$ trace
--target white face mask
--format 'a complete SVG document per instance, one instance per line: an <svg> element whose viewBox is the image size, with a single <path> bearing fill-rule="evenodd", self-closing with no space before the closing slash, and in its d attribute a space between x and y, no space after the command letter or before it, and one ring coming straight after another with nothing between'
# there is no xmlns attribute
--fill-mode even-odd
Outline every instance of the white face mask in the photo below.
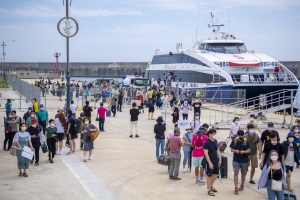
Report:
<svg viewBox="0 0 300 200"><path fill-rule="evenodd" d="M38 125L34 124L31 126L35 128L35 127Z"/></svg>
<svg viewBox="0 0 300 200"><path fill-rule="evenodd" d="M271 160L274 161L276 161L278 158L278 156L271 156Z"/></svg>
<svg viewBox="0 0 300 200"><path fill-rule="evenodd" d="M240 122L237 120L234 122L237 124Z"/></svg>
<svg viewBox="0 0 300 200"><path fill-rule="evenodd" d="M298 129L295 129L292 131L297 132L298 132Z"/></svg>
<svg viewBox="0 0 300 200"><path fill-rule="evenodd" d="M250 133L254 133L255 132L254 129L250 129L249 132Z"/></svg>
<svg viewBox="0 0 300 200"><path fill-rule="evenodd" d="M271 140L272 145L273 144L277 144L277 141L273 141Z"/></svg>
<svg viewBox="0 0 300 200"><path fill-rule="evenodd" d="M213 135L213 139L216 140L217 139L217 135Z"/></svg>
<svg viewBox="0 0 300 200"><path fill-rule="evenodd" d="M274 129L272 128L268 128L269 131L272 131Z"/></svg>
<svg viewBox="0 0 300 200"><path fill-rule="evenodd" d="M195 119L199 120L199 116L196 116Z"/></svg>
<svg viewBox="0 0 300 200"><path fill-rule="evenodd" d="M32 119L35 115L31 115Z"/></svg>
<svg viewBox="0 0 300 200"><path fill-rule="evenodd" d="M294 140L294 138L288 138L289 142L293 142Z"/></svg>
<svg viewBox="0 0 300 200"><path fill-rule="evenodd" d="M250 118L250 121L254 121L254 118Z"/></svg>
<svg viewBox="0 0 300 200"><path fill-rule="evenodd" d="M26 127L22 127L21 130L24 131L26 130Z"/></svg>
<svg viewBox="0 0 300 200"><path fill-rule="evenodd" d="M187 104L189 102L185 101L184 100L184 104Z"/></svg>
<svg viewBox="0 0 300 200"><path fill-rule="evenodd" d="M53 123L51 123L50 126L53 127L56 125Z"/></svg>

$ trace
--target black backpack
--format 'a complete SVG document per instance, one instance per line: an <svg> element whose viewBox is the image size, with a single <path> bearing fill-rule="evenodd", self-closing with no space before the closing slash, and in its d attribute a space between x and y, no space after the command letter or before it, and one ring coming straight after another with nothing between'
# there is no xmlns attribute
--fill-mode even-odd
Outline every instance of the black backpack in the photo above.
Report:
<svg viewBox="0 0 300 200"><path fill-rule="evenodd" d="M75 120L75 129L76 133L79 133L80 131L82 120L77 118Z"/></svg>

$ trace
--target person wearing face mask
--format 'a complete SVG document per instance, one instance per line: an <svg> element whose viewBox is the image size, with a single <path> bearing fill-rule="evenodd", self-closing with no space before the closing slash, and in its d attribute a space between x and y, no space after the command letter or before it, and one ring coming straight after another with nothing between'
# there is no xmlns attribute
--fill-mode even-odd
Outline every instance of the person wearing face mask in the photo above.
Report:
<svg viewBox="0 0 300 200"><path fill-rule="evenodd" d="M178 104L180 102L176 101L175 101L173 106L172 109L173 112L172 115L173 118L172 121L174 124L178 124L176 123L178 122L180 113L181 113L180 108Z"/></svg>
<svg viewBox="0 0 300 200"><path fill-rule="evenodd" d="M182 113L183 119L184 120L188 120L188 115L190 107L190 104L189 106L188 102L186 98L181 106Z"/></svg>
<svg viewBox="0 0 300 200"><path fill-rule="evenodd" d="M196 134L201 126L201 124L199 118L199 113L195 113L194 119L195 120L191 121L190 125L193 130L193 133Z"/></svg>
<svg viewBox="0 0 300 200"><path fill-rule="evenodd" d="M255 116L256 115L252 114L250 116L250 122L247 123L247 127L249 124L253 124L255 128L255 130L256 128L261 135L262 133L260 129L255 121Z"/></svg>
<svg viewBox="0 0 300 200"><path fill-rule="evenodd" d="M205 183L203 179L204 171L204 169L201 164L204 157L204 152L203 145L206 141L208 138L209 137L205 135L206 132L204 128L200 128L197 132L197 133L193 135L192 141L193 153L192 151L193 164L194 168L195 166L195 171L196 183L203 185L205 185ZM200 168L200 175L199 172L199 166Z"/></svg>
<svg viewBox="0 0 300 200"><path fill-rule="evenodd" d="M263 131L263 133L261 135L260 141L261 139L260 151L262 152L263 149L265 144L270 141L270 137L271 133L274 133L276 137L278 142L280 142L280 138L278 133L275 129L274 131L274 124L271 122L269 122L268 125L268 129ZM265 158L267 158L266 156Z"/></svg>
<svg viewBox="0 0 300 200"><path fill-rule="evenodd" d="M12 145L13 140L14 136L20 129L21 118L16 115L16 111L14 110L12 110L7 119L7 122L10 126L10 131L8 136L9 140L8 143L8 147L7 151L9 151Z"/></svg>
<svg viewBox="0 0 300 200"><path fill-rule="evenodd" d="M31 139L32 145L35 150L35 155L31 161L30 160L31 165L35 159L35 165L38 166L39 166L39 152L41 144L40 141L40 135L43 133L42 128L43 127L39 126L36 119L32 119L31 123L32 125L28 128L27 132L28 131L31 137Z"/></svg>
<svg viewBox="0 0 300 200"><path fill-rule="evenodd" d="M274 150L278 152L279 156L279 159L281 159L281 162L284 163L284 157L283 148L281 144L279 142L275 133L273 132L271 132L269 136L270 137L270 141L266 143L265 144L262 152L262 157L261 161L262 161L260 164L260 168L262 169L264 165L265 165L270 154L270 152Z"/></svg>
<svg viewBox="0 0 300 200"><path fill-rule="evenodd" d="M56 147L56 141L57 131L57 127L55 127L55 121L52 119L50 119L49 122L50 126L46 128L45 133L45 135L47 138L48 154L50 163L53 163L53 159L55 155Z"/></svg>
<svg viewBox="0 0 300 200"><path fill-rule="evenodd" d="M298 148L298 153L300 156L300 119L296 119L295 122L296 125L292 126L290 132L293 132L295 137L294 140L294 144L295 142ZM296 168L299 168L299 165L297 165Z"/></svg>
<svg viewBox="0 0 300 200"><path fill-rule="evenodd" d="M27 112L23 115L23 118L22 123L26 123L27 118L31 116L31 111L34 109L31 107L29 107ZM28 127L28 126L27 125L27 127Z"/></svg>
<svg viewBox="0 0 300 200"><path fill-rule="evenodd" d="M266 164L265 165L262 170L260 177L258 181L258 189L267 188L268 199L273 200L275 200L275 196L277 200L283 200L284 198L284 193L283 188L285 188L287 184L286 181L284 174L284 167L282 162L280 162L280 157L279 153L275 150L272 150L267 158ZM281 191L278 191L272 190L272 181L280 181L279 184L282 183L282 187Z"/></svg>
<svg viewBox="0 0 300 200"><path fill-rule="evenodd" d="M203 127L206 132L207 137L208 136L207 131L208 133L209 127L210 126L206 123L202 124L202 129Z"/></svg>
<svg viewBox="0 0 300 200"><path fill-rule="evenodd" d="M180 100L180 104L182 105L184 103L185 97L184 93L182 91L179 96Z"/></svg>
<svg viewBox="0 0 300 200"><path fill-rule="evenodd" d="M193 136L193 132L192 127L188 129L186 129L186 133L183 135L182 140L183 146L182 148L184 153L183 164L183 173L187 172L186 171L190 172L191 167L190 165L190 161L191 157L190 157L192 141ZM185 167L188 162L188 166L186 169Z"/></svg>
<svg viewBox="0 0 300 200"><path fill-rule="evenodd" d="M39 126L40 124L43 128L43 132L45 133L45 130L48 125L48 111L44 109L44 105L42 104L40 104L39 109L38 113L37 111L36 114L37 119L38 117Z"/></svg>
<svg viewBox="0 0 300 200"><path fill-rule="evenodd" d="M156 123L154 127L154 131L156 142L156 157L158 160L159 156L164 154L165 138L166 124L161 116L159 116L156 121L157 121L157 125ZM159 154L159 147L161 150L161 154Z"/></svg>
<svg viewBox="0 0 300 200"><path fill-rule="evenodd" d="M246 176L248 169L248 158L247 154L251 153L250 152L250 145L246 138L244 138L244 131L240 129L237 133L237 137L232 141L230 145L231 151L232 152L234 153L233 157L233 161L234 181L235 186L234 193L238 194L239 191L243 191L244 189L244 185ZM239 188L238 187L238 179L239 171L241 171L241 184Z"/></svg>
<svg viewBox="0 0 300 200"><path fill-rule="evenodd" d="M66 117L63 112L61 108L59 108L57 112L58 113L55 119L55 126L57 129L57 139L58 141L56 145L56 153L57 155L61 155L61 152L63 144L63 140L65 132L65 128L67 123Z"/></svg>
<svg viewBox="0 0 300 200"><path fill-rule="evenodd" d="M221 159L220 150L219 152L217 137L216 132L210 131L208 131L209 135L209 139L207 139L203 146L205 158L202 162L202 166L204 162L204 164L205 172L207 176L206 182L209 196L214 196L217 191L213 186L213 185L219 174L219 168L221 165Z"/></svg>
<svg viewBox="0 0 300 200"><path fill-rule="evenodd" d="M15 134L14 139L13 139L19 149L17 149L17 157L19 173L20 178L21 176L28 177L28 176L25 170L29 168L29 159L26 158L21 155L22 152L24 147L29 145L32 151L36 150L33 147L31 140L30 134L27 132L26 131L27 128L25 123L21 123L21 130ZM22 170L23 168L23 172L22 174Z"/></svg>
<svg viewBox="0 0 300 200"><path fill-rule="evenodd" d="M250 147L250 152L248 155L248 167L249 167L251 163L251 167L250 178L249 183L254 184L256 183L253 181L253 177L255 173L255 169L258 168L258 161L257 152L259 149L259 159L261 159L260 143L260 139L258 135L255 132L255 126L252 124L247 124L248 134L245 134L245 137L249 143Z"/></svg>
<svg viewBox="0 0 300 200"><path fill-rule="evenodd" d="M92 160L92 149L94 148L93 146L93 142L90 138L90 132L98 130L92 123L91 125L91 120L89 118L85 117L84 120L84 124L81 130L81 134L83 134L83 146L84 162L86 162L88 158L88 160ZM89 152L89 156L87 159L86 153L87 155L87 150Z"/></svg>
<svg viewBox="0 0 300 200"><path fill-rule="evenodd" d="M287 140L283 142L282 143L283 150L284 156L284 160L285 160L284 164L286 169L286 178L288 189L291 193L293 190L291 187L291 175L293 171L294 164L296 161L297 166L299 166L299 154L297 145L294 142L295 137L293 132L290 132L287 136Z"/></svg>
<svg viewBox="0 0 300 200"><path fill-rule="evenodd" d="M37 113L39 109L38 102L37 104L37 99L35 98L34 97L32 103L33 101L33 106L32 106L35 113Z"/></svg>
<svg viewBox="0 0 300 200"><path fill-rule="evenodd" d="M201 100L196 99L192 104L192 105L194 109L194 117L196 113L198 113L200 117L201 111L202 110L200 110L203 103Z"/></svg>
<svg viewBox="0 0 300 200"><path fill-rule="evenodd" d="M234 140L237 135L237 133L240 129L239 118L237 117L235 117L232 124L231 123L230 132L228 138L231 138L232 140L233 142Z"/></svg>
<svg viewBox="0 0 300 200"><path fill-rule="evenodd" d="M82 112L78 118L77 120L82 122L80 123L79 128L79 132L81 133L82 128L84 125L84 121L85 117L86 117L84 112ZM80 134L80 149L83 150L83 134ZM76 123L76 127L77 129L77 125Z"/></svg>
<svg viewBox="0 0 300 200"><path fill-rule="evenodd" d="M32 110L30 113L30 115L27 119L25 123L26 123L27 127L29 127L33 124L31 124L32 119L36 119L34 120L38 121L38 119L35 115L35 112Z"/></svg>

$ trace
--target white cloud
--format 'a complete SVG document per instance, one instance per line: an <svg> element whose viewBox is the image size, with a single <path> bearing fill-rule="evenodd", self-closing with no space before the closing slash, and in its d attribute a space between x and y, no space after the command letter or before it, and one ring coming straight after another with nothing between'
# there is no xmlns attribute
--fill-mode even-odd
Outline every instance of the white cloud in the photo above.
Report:
<svg viewBox="0 0 300 200"><path fill-rule="evenodd" d="M164 31L168 30L168 27L160 24L131 24L131 25L115 27L111 29L104 31L115 35L144 35L142 36L156 35L163 32Z"/></svg>
<svg viewBox="0 0 300 200"><path fill-rule="evenodd" d="M8 10L4 9L0 7L0 14L1 14L13 17L35 18L49 19L52 18L60 18L62 17L64 13L63 11L63 7L62 7L58 9L52 9L51 7L43 5L37 5L33 6L24 6L16 9ZM98 9L96 8L92 9L71 7L73 8L69 10L72 16L88 17L111 16L137 15L141 15L142 13L141 11L137 11L126 9L116 9L112 10L106 9Z"/></svg>
<svg viewBox="0 0 300 200"><path fill-rule="evenodd" d="M229 3L231 7L242 6L250 6L259 8L263 9L267 9L274 10L272 9L281 10L285 10L290 8L294 6L300 6L300 1L298 0L229 0ZM223 4L228 5L228 0L218 0Z"/></svg>
<svg viewBox="0 0 300 200"><path fill-rule="evenodd" d="M89 9L76 9L76 8L72 10L72 14L75 16L86 17L91 17L108 16L114 16L137 15L141 15L142 13L141 11L137 11L125 9L118 9L114 10L102 9L93 9L95 10Z"/></svg>

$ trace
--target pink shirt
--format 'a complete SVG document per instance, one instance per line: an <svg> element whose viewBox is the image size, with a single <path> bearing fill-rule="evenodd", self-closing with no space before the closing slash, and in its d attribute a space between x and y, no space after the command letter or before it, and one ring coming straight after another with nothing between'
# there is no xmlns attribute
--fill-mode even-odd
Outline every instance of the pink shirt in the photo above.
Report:
<svg viewBox="0 0 300 200"><path fill-rule="evenodd" d="M180 136L172 136L170 139L170 149L171 153L176 153L180 152L181 148L182 140L181 142Z"/></svg>
<svg viewBox="0 0 300 200"><path fill-rule="evenodd" d="M98 110L98 117L101 118L105 118L105 114L107 111L107 109L103 107L99 107Z"/></svg>
<svg viewBox="0 0 300 200"><path fill-rule="evenodd" d="M204 151L203 147L196 147L195 144L198 136L199 138L201 135L202 142L204 146L205 141L208 139L208 136L203 134L195 134L193 137L192 142L192 146L194 146L194 151L193 149L192 157L204 157Z"/></svg>
<svg viewBox="0 0 300 200"><path fill-rule="evenodd" d="M169 141L171 137L174 136L174 131L170 131L167 136L167 138Z"/></svg>

